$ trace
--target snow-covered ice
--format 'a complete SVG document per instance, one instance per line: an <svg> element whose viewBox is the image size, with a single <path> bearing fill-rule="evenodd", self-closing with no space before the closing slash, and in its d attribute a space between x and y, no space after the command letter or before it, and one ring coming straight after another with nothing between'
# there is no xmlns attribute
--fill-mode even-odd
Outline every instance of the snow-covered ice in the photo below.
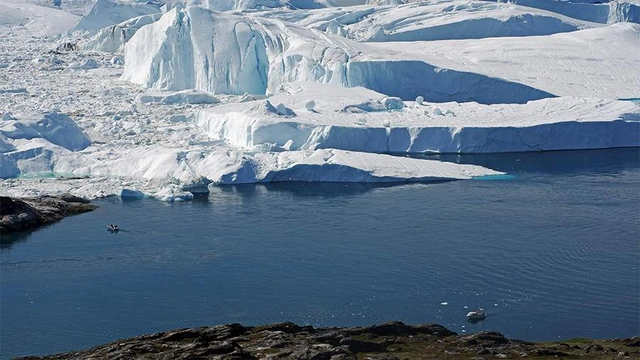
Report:
<svg viewBox="0 0 640 360"><path fill-rule="evenodd" d="M239 104L231 104L198 111L194 122L206 131L212 139L223 140L240 147L251 149L258 147L278 148L288 144L288 149L305 149L330 148L379 153L487 153L602 148L640 146L640 106L632 102L591 98L563 97L546 99L520 104L504 104L484 105L476 103L463 103L421 104L409 102L401 110L384 103L389 100L384 95L362 88L344 88L312 83L292 83L283 88L281 93L271 97L269 101L283 104L293 109L297 116L285 117L263 110L265 100ZM310 100L315 102L314 111L307 111L304 107Z"/></svg>
<svg viewBox="0 0 640 360"><path fill-rule="evenodd" d="M413 153L474 153L603 148L640 145L640 104L619 98L640 98L640 25L633 24L637 3L618 1L607 4L575 4L581 16L549 6L539 9L520 5L478 1L320 0L309 1L241 0L218 1L208 0L169 1L162 9L159 2L128 0L68 0L58 6L38 0L7 0L0 3L0 174L0 193L15 196L68 192L91 198L114 195L130 198L149 196L168 201L184 201L212 186L280 181L393 182L461 180L502 173L482 167L389 155ZM590 14L607 8L606 22Z"/></svg>

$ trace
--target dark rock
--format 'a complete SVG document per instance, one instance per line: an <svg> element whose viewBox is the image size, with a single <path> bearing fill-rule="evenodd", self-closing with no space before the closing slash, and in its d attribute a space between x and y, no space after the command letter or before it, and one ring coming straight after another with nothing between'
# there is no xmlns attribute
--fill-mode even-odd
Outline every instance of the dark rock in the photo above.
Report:
<svg viewBox="0 0 640 360"><path fill-rule="evenodd" d="M309 337L312 341L323 343L327 343L336 346L340 345L341 341L346 338L344 332L340 331L330 331L326 332L322 332L319 334L314 334Z"/></svg>
<svg viewBox="0 0 640 360"><path fill-rule="evenodd" d="M456 335L456 333L436 324L424 324L416 326L407 325L399 321L394 321L368 327L356 328L347 330L348 333L352 335L367 334L365 333L381 336L396 336L415 335L419 333L440 336L445 336Z"/></svg>
<svg viewBox="0 0 640 360"><path fill-rule="evenodd" d="M581 348L563 343L553 345L532 343L508 339L498 332L481 332L462 337L442 335L450 333L446 328L433 324L416 326L406 325L399 321L367 327L349 328L323 328L315 329L309 326L299 326L292 323L281 323L255 327L246 327L236 324L174 330L122 340L85 350L44 357L44 359L66 360L103 359L143 359L154 360L177 359L229 360L258 359L351 360L360 359L383 360L414 359L487 359L535 356L543 358L578 357L591 360L603 358L605 348L616 347L619 351L605 354L610 358L634 357L633 348L624 348L625 344L632 344L635 340L594 341L590 344ZM21 358L24 359L43 359L39 357Z"/></svg>
<svg viewBox="0 0 640 360"><path fill-rule="evenodd" d="M351 351L355 353L366 352L381 352L386 351L386 346L383 344L377 343L358 340L356 339L347 338L340 341L340 345L344 345L348 346Z"/></svg>
<svg viewBox="0 0 640 360"><path fill-rule="evenodd" d="M566 353L561 351L550 349L538 349L533 353L537 356L546 356L561 357L565 357L570 355Z"/></svg>
<svg viewBox="0 0 640 360"><path fill-rule="evenodd" d="M601 345L597 344L591 344L587 346L585 351L588 353L593 352L600 352L604 350L604 349Z"/></svg>
<svg viewBox="0 0 640 360"><path fill-rule="evenodd" d="M303 330L301 327L293 323L289 322L279 323L270 324L263 326L257 327L253 330L258 331L281 331L287 333L297 333Z"/></svg>
<svg viewBox="0 0 640 360"><path fill-rule="evenodd" d="M640 347L640 337L632 337L634 338L623 339L622 342L625 345L631 347Z"/></svg>
<svg viewBox="0 0 640 360"><path fill-rule="evenodd" d="M504 344L509 343L509 339L505 338L501 333L489 331L490 332L479 332L475 334L469 335L461 338L460 341L465 343L469 345L482 344L491 345L500 344Z"/></svg>
<svg viewBox="0 0 640 360"><path fill-rule="evenodd" d="M60 196L45 196L34 198L17 199L4 196L0 196L0 233L10 233L25 230L58 221L66 216L94 210L96 206L91 204L86 200L69 194L65 194Z"/></svg>

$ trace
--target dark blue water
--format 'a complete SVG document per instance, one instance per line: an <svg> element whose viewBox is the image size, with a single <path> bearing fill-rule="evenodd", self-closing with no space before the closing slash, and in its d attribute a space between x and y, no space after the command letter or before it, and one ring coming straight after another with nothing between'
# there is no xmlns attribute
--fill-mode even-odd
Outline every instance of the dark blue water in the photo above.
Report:
<svg viewBox="0 0 640 360"><path fill-rule="evenodd" d="M249 325L285 321L322 326L357 326L398 319L410 323L437 322L459 333L495 329L511 337L533 340L551 340L578 337L612 338L640 335L640 154L638 149L615 150L459 157L449 156L447 160L476 163L511 172L513 180L469 181L384 187L336 184L285 184L221 188L192 202L171 204L148 200L128 202L102 200L97 211L73 217L32 233L12 238L4 236L1 250L0 343L2 357L61 352L146 333L176 328L237 322ZM465 322L466 308L484 307L490 315L477 325ZM105 224L118 223L123 230L115 235L106 231Z"/></svg>

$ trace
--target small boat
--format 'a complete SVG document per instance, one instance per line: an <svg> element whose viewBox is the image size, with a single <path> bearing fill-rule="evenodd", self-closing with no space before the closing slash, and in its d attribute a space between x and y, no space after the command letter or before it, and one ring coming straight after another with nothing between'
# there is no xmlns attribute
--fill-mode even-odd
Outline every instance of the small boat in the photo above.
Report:
<svg viewBox="0 0 640 360"><path fill-rule="evenodd" d="M108 230L109 231L113 233L120 231L118 225L114 224L110 224L106 226Z"/></svg>
<svg viewBox="0 0 640 360"><path fill-rule="evenodd" d="M483 309L479 309L477 310L468 312L466 316L467 316L467 320L470 322L477 322L486 318L486 315Z"/></svg>

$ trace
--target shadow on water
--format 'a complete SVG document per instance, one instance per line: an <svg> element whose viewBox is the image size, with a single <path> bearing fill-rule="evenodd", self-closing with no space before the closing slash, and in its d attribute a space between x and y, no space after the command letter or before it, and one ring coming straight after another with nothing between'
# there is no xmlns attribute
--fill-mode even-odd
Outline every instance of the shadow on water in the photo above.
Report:
<svg viewBox="0 0 640 360"><path fill-rule="evenodd" d="M37 228L32 229L18 232L5 234L0 234L0 249L11 249L14 244L19 243L25 241L36 231L45 227L46 226L42 226Z"/></svg>
<svg viewBox="0 0 640 360"><path fill-rule="evenodd" d="M528 173L540 173L558 175L582 174L590 172L609 173L615 173L636 166L640 166L640 148L619 148L617 149L536 152L493 154L473 154L411 155L414 158L440 160L462 164L472 164L486 167L511 174Z"/></svg>
<svg viewBox="0 0 640 360"><path fill-rule="evenodd" d="M274 183L233 185L229 185L214 187L210 188L211 194L200 194L194 197L194 201L203 202L209 202L211 198L217 194L233 194L248 198L257 196L267 192L287 192L300 197L315 197L330 198L362 194L375 189L394 187L410 184L409 182L371 183L354 183L320 182L276 182ZM431 184L437 182L428 182ZM440 181L439 183L446 181Z"/></svg>

